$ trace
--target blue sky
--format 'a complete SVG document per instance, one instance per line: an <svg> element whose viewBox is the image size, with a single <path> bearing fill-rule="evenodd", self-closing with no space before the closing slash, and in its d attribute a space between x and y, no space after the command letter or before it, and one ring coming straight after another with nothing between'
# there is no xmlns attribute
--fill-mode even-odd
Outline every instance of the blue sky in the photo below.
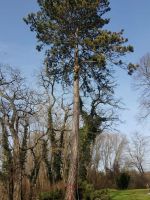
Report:
<svg viewBox="0 0 150 200"><path fill-rule="evenodd" d="M36 42L35 38L34 33L30 32L29 29L23 21L22 18L29 13L37 10L36 0L0 0L0 63L7 64L17 67L23 71L28 80L32 83L32 77L38 70L42 64L43 55L35 50ZM108 14L111 19L110 26L109 24L108 28L114 31L119 31L124 28L124 36L129 39L129 43L133 45L135 49L134 53L125 58L130 62L137 63L139 60L145 53L150 52L150 0L110 0L111 6L111 12ZM133 90L131 85L133 81L132 77L128 76L125 71L120 70L117 74L118 80L118 88L116 92L118 97L121 97L127 108L124 112L123 110L120 118L126 122L118 126L121 132L126 134L130 134L137 130L142 131L140 132L146 134L150 133L150 127L148 127L148 123L139 124L136 120L136 115L138 111L138 98L137 93Z"/></svg>

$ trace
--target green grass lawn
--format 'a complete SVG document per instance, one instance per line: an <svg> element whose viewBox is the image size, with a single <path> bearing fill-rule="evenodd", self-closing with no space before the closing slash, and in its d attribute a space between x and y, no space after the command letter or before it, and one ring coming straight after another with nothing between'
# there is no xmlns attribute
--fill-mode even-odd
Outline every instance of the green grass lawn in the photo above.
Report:
<svg viewBox="0 0 150 200"><path fill-rule="evenodd" d="M112 190L111 193L112 200L150 200L150 195L148 194L148 190L141 189L137 189L135 190L126 190L120 191Z"/></svg>

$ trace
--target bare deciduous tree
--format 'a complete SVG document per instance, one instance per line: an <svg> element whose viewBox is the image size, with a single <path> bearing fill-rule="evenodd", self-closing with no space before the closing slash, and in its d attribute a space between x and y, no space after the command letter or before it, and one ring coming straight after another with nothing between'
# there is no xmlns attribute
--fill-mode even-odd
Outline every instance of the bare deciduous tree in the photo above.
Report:
<svg viewBox="0 0 150 200"><path fill-rule="evenodd" d="M142 135L137 132L136 132L131 139L131 141L128 148L128 151L130 159L130 164L131 166L136 168L142 176L143 175L144 175L146 169L148 156L149 148L149 137L145 136Z"/></svg>
<svg viewBox="0 0 150 200"><path fill-rule="evenodd" d="M139 66L135 72L134 79L134 83L135 87L140 93L140 105L142 113L142 116L140 112L140 118L144 118L144 119L150 116L150 53L147 54L141 58L140 63L139 61Z"/></svg>
<svg viewBox="0 0 150 200"><path fill-rule="evenodd" d="M103 170L107 173L108 170L116 171L116 167L122 167L123 163L123 158L124 156L127 143L127 140L125 136L120 134L116 134L102 133L101 135L97 137L93 150L93 163L94 167L97 171L102 170Z"/></svg>
<svg viewBox="0 0 150 200"><path fill-rule="evenodd" d="M39 76L40 80L40 84L42 91L43 95L42 102L44 104L44 108L46 108L46 119L47 123L45 127L46 129L46 133L49 141L50 155L50 161L49 159L45 157L45 163L47 167L48 172L50 176L50 181L55 183L63 179L66 179L66 173L63 168L66 162L65 158L67 159L69 152L66 155L65 148L65 144L68 146L65 142L65 138L67 138L66 132L67 133L71 131L69 124L69 120L72 115L71 110L71 108L70 108L72 104L67 104L64 99L64 95L62 90L59 94L55 94L58 93L54 91L57 84L57 83L54 76L52 77L47 74L43 68ZM47 151L45 148L45 152Z"/></svg>
<svg viewBox="0 0 150 200"><path fill-rule="evenodd" d="M2 131L2 139L3 137L2 143L3 151L5 156L3 164L4 169L2 169L2 174L6 176L6 181L7 181L6 185L10 187L7 188L8 198L11 200L23 200L22 183L22 178L23 180L26 158L26 154L27 140L29 132L28 130L29 126L29 122L30 116L34 115L34 107L36 103L34 98L35 96L34 92L28 89L24 83L24 79L21 75L19 71L11 68L12 67L1 66L0 69L0 124Z"/></svg>

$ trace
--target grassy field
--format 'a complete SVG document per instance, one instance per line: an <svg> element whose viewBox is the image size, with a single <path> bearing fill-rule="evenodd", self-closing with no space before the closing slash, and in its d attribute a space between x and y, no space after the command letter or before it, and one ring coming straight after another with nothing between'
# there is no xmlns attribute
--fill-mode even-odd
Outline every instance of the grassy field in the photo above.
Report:
<svg viewBox="0 0 150 200"><path fill-rule="evenodd" d="M131 190L117 191L113 190L115 191L111 191L111 194L112 200L150 200L150 195L148 194L148 190L138 189L136 190Z"/></svg>

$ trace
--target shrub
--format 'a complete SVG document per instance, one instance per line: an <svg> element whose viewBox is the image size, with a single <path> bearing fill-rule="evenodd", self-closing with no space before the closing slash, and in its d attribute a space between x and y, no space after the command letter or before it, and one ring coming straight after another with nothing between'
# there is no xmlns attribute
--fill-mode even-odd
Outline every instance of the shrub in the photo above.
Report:
<svg viewBox="0 0 150 200"><path fill-rule="evenodd" d="M85 181L83 183L82 181L79 185L78 192L77 193L77 197L79 197L79 199L86 200L91 200L91 193L93 193L94 189L93 185L88 183Z"/></svg>
<svg viewBox="0 0 150 200"><path fill-rule="evenodd" d="M130 181L130 175L128 173L124 172L121 172L123 173L119 173L121 174L117 177L116 182L118 189L127 189Z"/></svg>
<svg viewBox="0 0 150 200"><path fill-rule="evenodd" d="M93 192L91 200L111 200L111 199L109 195L107 190L97 190Z"/></svg>
<svg viewBox="0 0 150 200"><path fill-rule="evenodd" d="M94 190L94 189L93 185L88 183L85 181L86 182L82 182L79 187L79 199L86 200L111 200L110 198L107 190Z"/></svg>
<svg viewBox="0 0 150 200"><path fill-rule="evenodd" d="M80 183L78 189L76 199L89 200L110 200L110 198L108 194L108 191L106 190L94 190L94 189L93 185L88 183L85 181ZM65 192L61 189L55 189L55 190L48 192L44 192L40 194L39 200L64 200Z"/></svg>
<svg viewBox="0 0 150 200"><path fill-rule="evenodd" d="M58 189L48 192L44 192L40 194L39 199L40 200L60 200L64 199L64 192L62 190Z"/></svg>

